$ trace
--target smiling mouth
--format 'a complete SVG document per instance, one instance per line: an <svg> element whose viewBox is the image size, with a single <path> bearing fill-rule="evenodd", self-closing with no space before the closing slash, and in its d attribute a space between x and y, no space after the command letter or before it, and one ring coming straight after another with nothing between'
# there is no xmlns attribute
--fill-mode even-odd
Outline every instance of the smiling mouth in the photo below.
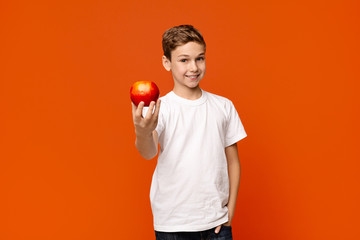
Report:
<svg viewBox="0 0 360 240"><path fill-rule="evenodd" d="M191 79L194 80L198 78L200 74L196 75L185 75L186 77Z"/></svg>

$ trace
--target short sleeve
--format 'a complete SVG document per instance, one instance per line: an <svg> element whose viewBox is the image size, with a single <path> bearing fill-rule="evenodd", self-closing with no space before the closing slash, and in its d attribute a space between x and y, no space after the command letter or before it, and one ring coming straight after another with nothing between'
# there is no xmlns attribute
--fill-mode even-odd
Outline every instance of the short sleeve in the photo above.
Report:
<svg viewBox="0 0 360 240"><path fill-rule="evenodd" d="M228 108L228 112L227 125L225 137L225 147L227 147L239 141L247 136L247 135L241 121L239 116L231 100Z"/></svg>

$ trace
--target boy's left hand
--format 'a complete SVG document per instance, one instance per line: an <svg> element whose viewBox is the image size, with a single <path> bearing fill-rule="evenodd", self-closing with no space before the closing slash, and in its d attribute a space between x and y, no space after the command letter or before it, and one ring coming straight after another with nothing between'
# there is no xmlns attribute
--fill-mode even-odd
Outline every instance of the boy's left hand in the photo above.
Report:
<svg viewBox="0 0 360 240"><path fill-rule="evenodd" d="M222 226L231 226L231 223L229 222L227 222L223 224L216 227L215 229L215 233L218 234L220 231Z"/></svg>
<svg viewBox="0 0 360 240"><path fill-rule="evenodd" d="M229 221L223 224L216 227L215 229L215 233L217 234L219 233L221 228L223 225L226 226L231 226L232 219L234 214L232 212L230 208L228 212L229 217Z"/></svg>

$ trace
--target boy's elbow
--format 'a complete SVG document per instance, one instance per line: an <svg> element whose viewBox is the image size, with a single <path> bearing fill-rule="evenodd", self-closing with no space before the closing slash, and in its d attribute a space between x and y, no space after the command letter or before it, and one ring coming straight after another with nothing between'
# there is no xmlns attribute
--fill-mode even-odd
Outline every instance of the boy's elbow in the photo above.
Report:
<svg viewBox="0 0 360 240"><path fill-rule="evenodd" d="M150 160L154 158L157 154L157 152L150 154L141 154L143 157L144 158L147 160Z"/></svg>
<svg viewBox="0 0 360 240"><path fill-rule="evenodd" d="M149 160L153 159L156 155L152 155L154 156L144 156L143 155L144 159Z"/></svg>
<svg viewBox="0 0 360 240"><path fill-rule="evenodd" d="M140 154L144 159L149 160L153 159L157 154L157 149L154 151L146 151L143 149L137 147L137 149Z"/></svg>
<svg viewBox="0 0 360 240"><path fill-rule="evenodd" d="M142 157L146 159L146 160L150 160L154 158L157 154L158 148L157 150L157 146L154 145L154 147L140 144L139 143L138 141L135 141L135 146L138 151Z"/></svg>

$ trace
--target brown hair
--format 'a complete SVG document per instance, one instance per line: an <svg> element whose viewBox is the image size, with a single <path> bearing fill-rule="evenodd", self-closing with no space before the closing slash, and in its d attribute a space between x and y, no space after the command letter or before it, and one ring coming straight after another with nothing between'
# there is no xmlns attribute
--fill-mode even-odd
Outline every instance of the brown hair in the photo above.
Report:
<svg viewBox="0 0 360 240"><path fill-rule="evenodd" d="M163 51L165 56L171 61L171 51L172 51L177 47L185 44L189 42L196 42L204 46L204 50L206 50L206 45L204 40L200 32L191 25L180 25L171 28L165 31L163 35L162 42Z"/></svg>

